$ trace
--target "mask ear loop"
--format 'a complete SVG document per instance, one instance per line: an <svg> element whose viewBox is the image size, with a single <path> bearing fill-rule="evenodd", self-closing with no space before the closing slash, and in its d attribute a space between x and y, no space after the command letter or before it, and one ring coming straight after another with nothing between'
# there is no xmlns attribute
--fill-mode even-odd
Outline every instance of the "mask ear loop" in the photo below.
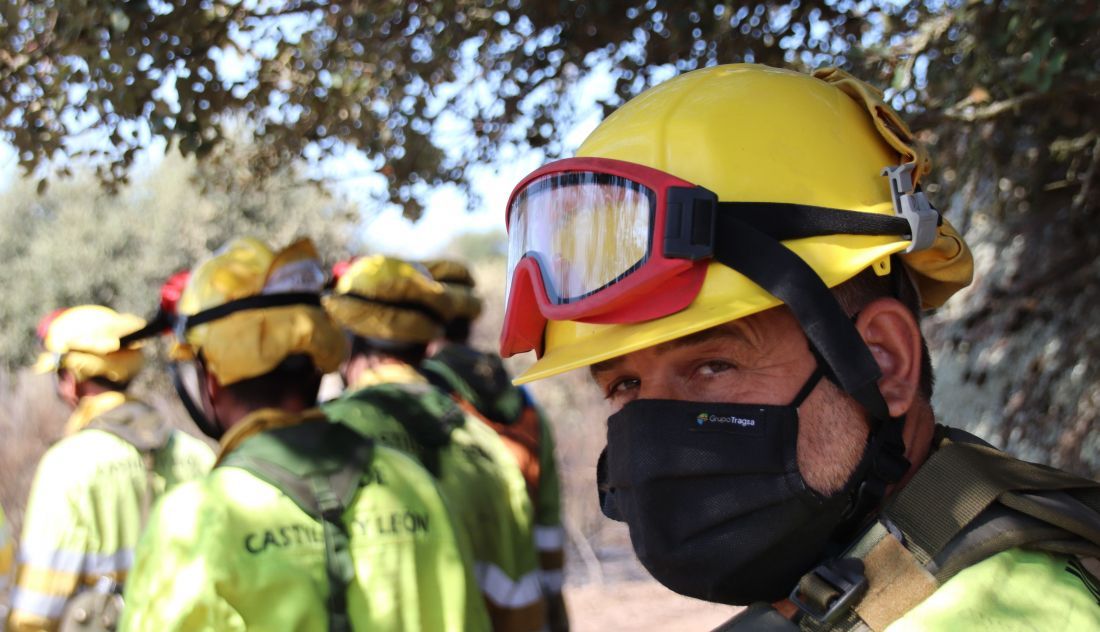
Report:
<svg viewBox="0 0 1100 632"><path fill-rule="evenodd" d="M800 390L789 405L798 410L824 376L824 372L819 364L816 364L813 372L808 378Z"/></svg>

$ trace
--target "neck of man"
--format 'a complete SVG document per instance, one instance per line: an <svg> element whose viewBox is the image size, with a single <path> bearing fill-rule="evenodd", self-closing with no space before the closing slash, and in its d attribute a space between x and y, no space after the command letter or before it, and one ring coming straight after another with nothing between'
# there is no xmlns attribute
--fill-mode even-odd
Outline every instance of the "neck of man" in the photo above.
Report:
<svg viewBox="0 0 1100 632"><path fill-rule="evenodd" d="M903 431L903 437L905 445L905 455L911 466L899 483L887 488L887 496L892 495L906 486L919 469L927 460L931 454L936 422L933 410L928 402L919 397L906 416Z"/></svg>
<svg viewBox="0 0 1100 632"><path fill-rule="evenodd" d="M219 401L216 406L217 416L217 421L225 431L228 431L254 412L265 409L276 409L291 413L299 413L315 406L315 402L306 402L296 395L286 394L280 398L260 404L243 402L231 396L224 401Z"/></svg>
<svg viewBox="0 0 1100 632"><path fill-rule="evenodd" d="M407 363L398 358L382 354L369 354L371 355L358 354L348 360L344 372L344 380L348 386L357 384L365 373L374 371L384 366L406 366Z"/></svg>
<svg viewBox="0 0 1100 632"><path fill-rule="evenodd" d="M887 497L904 488L931 454L936 422L933 410L930 405L919 397L906 416L904 421L903 436L905 447L905 455L911 464L910 468L900 482L887 488ZM775 609L786 618L791 619L797 612L797 608L788 598L772 604Z"/></svg>
<svg viewBox="0 0 1100 632"><path fill-rule="evenodd" d="M76 408L81 400L108 392L112 392L115 390L90 380L86 380L75 385L75 398L71 401L67 402L72 409Z"/></svg>

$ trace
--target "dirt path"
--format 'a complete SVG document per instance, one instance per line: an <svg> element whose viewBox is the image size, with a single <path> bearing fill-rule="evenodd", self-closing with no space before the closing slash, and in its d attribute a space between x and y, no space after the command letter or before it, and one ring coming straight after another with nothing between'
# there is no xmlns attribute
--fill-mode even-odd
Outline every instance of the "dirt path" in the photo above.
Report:
<svg viewBox="0 0 1100 632"><path fill-rule="evenodd" d="M736 607L713 604L684 597L670 591L654 581L631 581L603 585L567 586L565 590L573 632L602 632L615 630L648 631L704 632L712 629L732 616L737 611Z"/></svg>

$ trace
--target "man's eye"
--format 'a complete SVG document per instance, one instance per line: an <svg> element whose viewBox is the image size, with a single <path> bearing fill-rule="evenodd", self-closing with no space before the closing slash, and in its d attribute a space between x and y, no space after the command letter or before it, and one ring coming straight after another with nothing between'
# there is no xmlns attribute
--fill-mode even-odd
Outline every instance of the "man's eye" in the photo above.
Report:
<svg viewBox="0 0 1100 632"><path fill-rule="evenodd" d="M698 372L703 375L713 375L727 371L735 368L733 364L724 361L716 360L707 362L699 366Z"/></svg>
<svg viewBox="0 0 1100 632"><path fill-rule="evenodd" d="M626 378L611 383L608 387L605 393L605 397L609 399L621 394L637 388L640 384L640 380L633 378Z"/></svg>

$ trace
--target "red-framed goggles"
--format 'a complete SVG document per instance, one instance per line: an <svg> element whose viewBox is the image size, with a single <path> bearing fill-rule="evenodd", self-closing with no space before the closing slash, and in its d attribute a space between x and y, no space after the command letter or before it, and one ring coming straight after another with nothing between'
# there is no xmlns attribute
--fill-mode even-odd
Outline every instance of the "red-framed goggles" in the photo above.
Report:
<svg viewBox="0 0 1100 632"><path fill-rule="evenodd" d="M940 216L920 191L914 191L911 175L912 163L887 169L897 215L893 216L784 203L719 201L715 193L664 172L638 164L603 158L572 158L552 162L529 174L514 188L506 208L509 250L506 296L506 316L501 337L501 354L507 356L536 349L541 355L544 328L548 319L597 323L637 323L669 315L688 307L701 290L709 263L722 248L723 236L746 225L777 241L828 234L894 235L912 239L911 251L927 247L934 241Z"/></svg>

